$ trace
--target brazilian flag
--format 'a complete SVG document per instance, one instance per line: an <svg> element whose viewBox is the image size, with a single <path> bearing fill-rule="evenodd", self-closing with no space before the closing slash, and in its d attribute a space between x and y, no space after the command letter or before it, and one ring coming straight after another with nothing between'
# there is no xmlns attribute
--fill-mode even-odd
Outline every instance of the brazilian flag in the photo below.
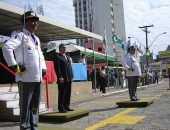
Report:
<svg viewBox="0 0 170 130"><path fill-rule="evenodd" d="M123 42L123 40L122 40L117 36L113 34L112 39L114 42L114 43L119 44L121 45Z"/></svg>

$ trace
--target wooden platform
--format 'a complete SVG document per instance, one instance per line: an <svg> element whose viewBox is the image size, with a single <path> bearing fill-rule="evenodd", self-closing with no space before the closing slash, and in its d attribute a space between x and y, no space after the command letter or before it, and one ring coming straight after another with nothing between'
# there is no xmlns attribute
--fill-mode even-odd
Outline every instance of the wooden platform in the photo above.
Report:
<svg viewBox="0 0 170 130"><path fill-rule="evenodd" d="M155 99L153 98L149 98L145 99L141 99L136 101L132 101L128 100L126 101L116 102L116 105L118 105L118 107L145 107L149 105L150 104L152 104Z"/></svg>
<svg viewBox="0 0 170 130"><path fill-rule="evenodd" d="M90 110L84 109L75 109L74 111L70 111L66 113L60 113L57 111L50 112L48 113L40 114L39 119L40 117L40 123L41 121L44 122L66 122L72 120L73 120L89 115Z"/></svg>
<svg viewBox="0 0 170 130"><path fill-rule="evenodd" d="M81 129L69 128L64 128L52 126L46 125L40 125L38 126L39 130L79 130Z"/></svg>

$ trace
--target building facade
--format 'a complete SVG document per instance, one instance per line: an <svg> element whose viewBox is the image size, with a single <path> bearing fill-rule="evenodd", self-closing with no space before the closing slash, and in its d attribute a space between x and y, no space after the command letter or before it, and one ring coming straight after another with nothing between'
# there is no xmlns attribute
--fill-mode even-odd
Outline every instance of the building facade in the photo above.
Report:
<svg viewBox="0 0 170 130"><path fill-rule="evenodd" d="M107 52L110 55L116 56L115 55L117 49L118 54L122 53L121 47L116 45L115 44L112 39L113 34L115 34L125 42L126 42L125 29L124 19L123 0L73 0L73 4L75 11L75 26L82 29L98 34L104 37L106 41L107 45L105 45ZM88 39L79 39L78 41L77 39L77 44L83 46L87 46L84 44L89 43ZM94 42L94 46L99 43L103 43L103 41L97 41L95 38Z"/></svg>

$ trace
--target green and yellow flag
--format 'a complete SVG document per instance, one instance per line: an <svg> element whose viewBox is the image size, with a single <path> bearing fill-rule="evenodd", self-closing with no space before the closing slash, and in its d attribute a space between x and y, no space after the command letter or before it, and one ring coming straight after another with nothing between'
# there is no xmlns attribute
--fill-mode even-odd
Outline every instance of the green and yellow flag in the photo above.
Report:
<svg viewBox="0 0 170 130"><path fill-rule="evenodd" d="M117 36L114 34L113 33L112 40L115 42L113 43L120 44L120 46L123 42L123 40L122 40Z"/></svg>

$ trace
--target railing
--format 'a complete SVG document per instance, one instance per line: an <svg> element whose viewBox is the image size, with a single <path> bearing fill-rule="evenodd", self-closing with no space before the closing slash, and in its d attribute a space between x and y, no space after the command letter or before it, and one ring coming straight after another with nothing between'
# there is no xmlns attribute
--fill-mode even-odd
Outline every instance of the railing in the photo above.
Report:
<svg viewBox="0 0 170 130"><path fill-rule="evenodd" d="M48 87L48 78L45 74L44 79L46 83L46 104L48 110L49 108L49 100Z"/></svg>
<svg viewBox="0 0 170 130"><path fill-rule="evenodd" d="M46 104L48 110L49 108L49 101L48 88L48 77L46 76L44 76L44 79L46 83ZM0 66L1 66L5 69L11 74L15 76L16 74L2 63L0 61Z"/></svg>
<svg viewBox="0 0 170 130"><path fill-rule="evenodd" d="M1 66L5 69L11 74L15 76L16 74L11 70L2 63L0 61L0 66Z"/></svg>

